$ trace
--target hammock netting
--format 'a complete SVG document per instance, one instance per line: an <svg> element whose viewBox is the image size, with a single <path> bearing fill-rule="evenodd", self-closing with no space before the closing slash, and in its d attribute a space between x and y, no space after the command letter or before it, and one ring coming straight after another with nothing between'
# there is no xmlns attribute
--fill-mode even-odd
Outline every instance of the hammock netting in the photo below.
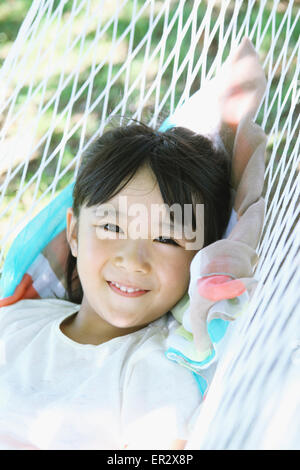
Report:
<svg viewBox="0 0 300 470"><path fill-rule="evenodd" d="M246 36L250 38L261 60L267 80L267 87L256 118L268 136L264 196L266 203L265 225L258 251L259 261L254 274L259 283L254 297L219 365L187 449L299 449L300 387L300 324L297 309L300 303L299 240L299 115L297 82L299 71L299 10L293 1L239 1L103 0L33 0L0 71L0 239L0 272L12 241L27 223L74 179L78 169L79 157L93 139L102 133L113 116L121 124L125 118L141 120L155 128L202 85L204 80L213 77L232 49Z"/></svg>

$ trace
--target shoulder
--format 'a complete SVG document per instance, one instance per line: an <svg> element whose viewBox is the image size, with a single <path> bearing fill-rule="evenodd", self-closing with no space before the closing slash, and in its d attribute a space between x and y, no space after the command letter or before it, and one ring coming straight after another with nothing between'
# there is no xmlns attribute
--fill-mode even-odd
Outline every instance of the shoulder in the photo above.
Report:
<svg viewBox="0 0 300 470"><path fill-rule="evenodd" d="M41 320L44 321L58 317L61 315L74 312L80 306L66 300L56 299L23 299L11 305L0 308L0 333L4 327L18 322L19 327L29 322Z"/></svg>

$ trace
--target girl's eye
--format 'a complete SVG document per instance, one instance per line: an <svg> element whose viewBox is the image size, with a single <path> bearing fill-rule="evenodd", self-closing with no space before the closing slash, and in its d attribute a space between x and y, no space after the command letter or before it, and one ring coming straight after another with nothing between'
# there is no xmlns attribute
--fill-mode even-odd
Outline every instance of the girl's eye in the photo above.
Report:
<svg viewBox="0 0 300 470"><path fill-rule="evenodd" d="M173 239L169 239L164 237L158 237L159 241L160 241L165 244L171 244L175 246L179 246ZM101 226L102 229L106 231L108 230L104 227L110 226L118 229L117 232L120 232L120 227L113 224L108 223L106 224ZM116 231L115 229L114 231Z"/></svg>
<svg viewBox="0 0 300 470"><path fill-rule="evenodd" d="M171 244L175 246L179 246L178 243L176 243L173 239L169 239L164 237L158 237L159 239L166 240L167 242L167 244ZM164 241L163 243L165 243Z"/></svg>
<svg viewBox="0 0 300 470"><path fill-rule="evenodd" d="M117 226L113 224L108 223L106 224L101 226L101 228L102 228L106 231L105 227L107 226L111 226L119 229L119 226ZM119 232L119 230L116 231Z"/></svg>

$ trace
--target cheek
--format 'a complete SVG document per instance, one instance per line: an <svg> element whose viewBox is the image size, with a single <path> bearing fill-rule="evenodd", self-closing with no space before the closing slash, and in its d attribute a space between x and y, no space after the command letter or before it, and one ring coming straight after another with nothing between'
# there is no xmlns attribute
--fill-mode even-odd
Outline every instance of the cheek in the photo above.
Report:
<svg viewBox="0 0 300 470"><path fill-rule="evenodd" d="M93 232L93 230L87 230L82 230L79 236L78 252L77 261L79 275L84 272L85 276L89 273L93 273L99 270L99 267L103 264L104 260L104 253L107 257L107 247L105 247L103 241L98 239Z"/></svg>
<svg viewBox="0 0 300 470"><path fill-rule="evenodd" d="M161 264L160 276L164 285L166 285L168 290L174 291L176 288L178 293L183 293L187 290L190 276L189 270L191 261L190 257L185 256L185 252L179 256L174 256L170 259L168 263Z"/></svg>

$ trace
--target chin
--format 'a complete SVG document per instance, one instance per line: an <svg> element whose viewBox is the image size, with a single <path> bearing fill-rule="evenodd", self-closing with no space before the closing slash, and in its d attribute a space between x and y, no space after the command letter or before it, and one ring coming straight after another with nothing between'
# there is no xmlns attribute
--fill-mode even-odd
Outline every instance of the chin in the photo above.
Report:
<svg viewBox="0 0 300 470"><path fill-rule="evenodd" d="M137 320L131 319L122 318L118 318L118 319L115 318L108 322L116 328L122 328L124 329L129 328L138 327L140 326Z"/></svg>

